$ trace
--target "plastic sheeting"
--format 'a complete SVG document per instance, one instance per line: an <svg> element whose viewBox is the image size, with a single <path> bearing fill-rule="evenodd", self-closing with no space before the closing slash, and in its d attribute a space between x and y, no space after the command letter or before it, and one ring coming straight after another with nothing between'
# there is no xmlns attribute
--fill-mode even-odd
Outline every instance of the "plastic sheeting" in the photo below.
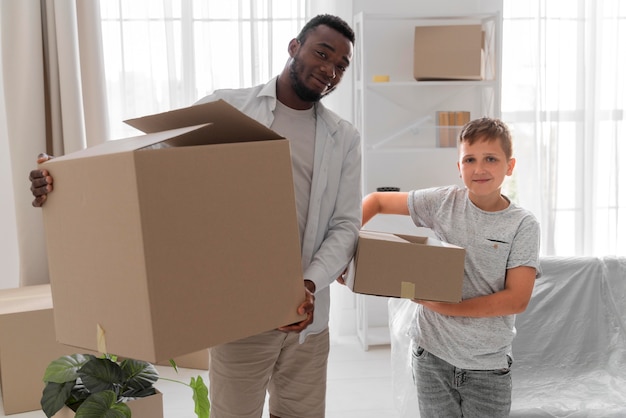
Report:
<svg viewBox="0 0 626 418"><path fill-rule="evenodd" d="M564 417L571 418L626 418L626 258L610 257L545 257L540 260L543 276L536 281L533 296L525 312L517 316L516 325L518 333L513 342L513 396L511 417L524 418ZM406 299L389 299L389 316L391 339L391 359L394 402L401 418L418 418L419 414L416 391L412 378L410 362L411 336L417 332L414 322L416 304Z"/></svg>

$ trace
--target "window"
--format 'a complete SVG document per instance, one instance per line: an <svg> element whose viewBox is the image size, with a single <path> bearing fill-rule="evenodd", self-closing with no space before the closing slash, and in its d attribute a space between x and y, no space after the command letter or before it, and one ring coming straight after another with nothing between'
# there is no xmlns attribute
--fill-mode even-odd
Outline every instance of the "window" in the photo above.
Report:
<svg viewBox="0 0 626 418"><path fill-rule="evenodd" d="M288 58L287 45L305 23L306 0L244 0L234 1L212 0L108 0L100 2L107 91L112 139L138 134L134 129L126 126L121 122L125 119L191 105L200 98L219 88L237 88L259 84L280 73Z"/></svg>
<svg viewBox="0 0 626 418"><path fill-rule="evenodd" d="M512 128L518 160L516 184L519 202L537 215L542 225L542 252L547 255L626 255L626 173L618 161L626 161L626 136L624 120L624 102L626 94L626 4L617 0L533 0L525 2L504 0L504 17L502 117Z"/></svg>

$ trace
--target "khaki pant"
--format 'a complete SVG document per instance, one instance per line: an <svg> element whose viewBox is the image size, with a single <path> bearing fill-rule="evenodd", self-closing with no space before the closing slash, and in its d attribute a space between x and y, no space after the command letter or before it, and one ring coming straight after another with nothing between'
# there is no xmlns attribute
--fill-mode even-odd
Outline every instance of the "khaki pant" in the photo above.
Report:
<svg viewBox="0 0 626 418"><path fill-rule="evenodd" d="M270 393L269 404L270 413L281 418L323 418L325 414L325 405L327 364L329 349L329 333L327 329L320 334L308 336L304 344L299 344L299 334L282 332L273 330L258 335L215 347L210 350L209 384L211 403L211 418L261 418L266 392Z"/></svg>

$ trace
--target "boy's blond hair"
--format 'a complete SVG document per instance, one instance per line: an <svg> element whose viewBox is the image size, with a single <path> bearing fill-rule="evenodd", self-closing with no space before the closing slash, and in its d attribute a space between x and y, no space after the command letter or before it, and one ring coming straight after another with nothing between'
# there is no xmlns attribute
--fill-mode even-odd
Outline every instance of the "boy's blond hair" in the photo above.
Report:
<svg viewBox="0 0 626 418"><path fill-rule="evenodd" d="M466 142L471 145L479 141L494 141L499 139L503 150L508 160L512 158L513 151L512 146L512 138L509 130L506 124L502 121L495 118L483 117L471 121L464 125L459 135L459 144Z"/></svg>

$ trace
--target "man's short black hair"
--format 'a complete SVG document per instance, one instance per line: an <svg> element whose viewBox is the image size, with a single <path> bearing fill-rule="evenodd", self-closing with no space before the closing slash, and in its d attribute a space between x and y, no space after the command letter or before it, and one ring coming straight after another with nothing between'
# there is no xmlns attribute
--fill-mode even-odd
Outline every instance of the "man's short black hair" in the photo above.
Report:
<svg viewBox="0 0 626 418"><path fill-rule="evenodd" d="M320 25L325 25L337 31L347 38L353 45L355 41L355 34L351 27L342 19L337 16L326 14L320 14L309 20L301 30L296 39L301 43L304 43L310 31Z"/></svg>

